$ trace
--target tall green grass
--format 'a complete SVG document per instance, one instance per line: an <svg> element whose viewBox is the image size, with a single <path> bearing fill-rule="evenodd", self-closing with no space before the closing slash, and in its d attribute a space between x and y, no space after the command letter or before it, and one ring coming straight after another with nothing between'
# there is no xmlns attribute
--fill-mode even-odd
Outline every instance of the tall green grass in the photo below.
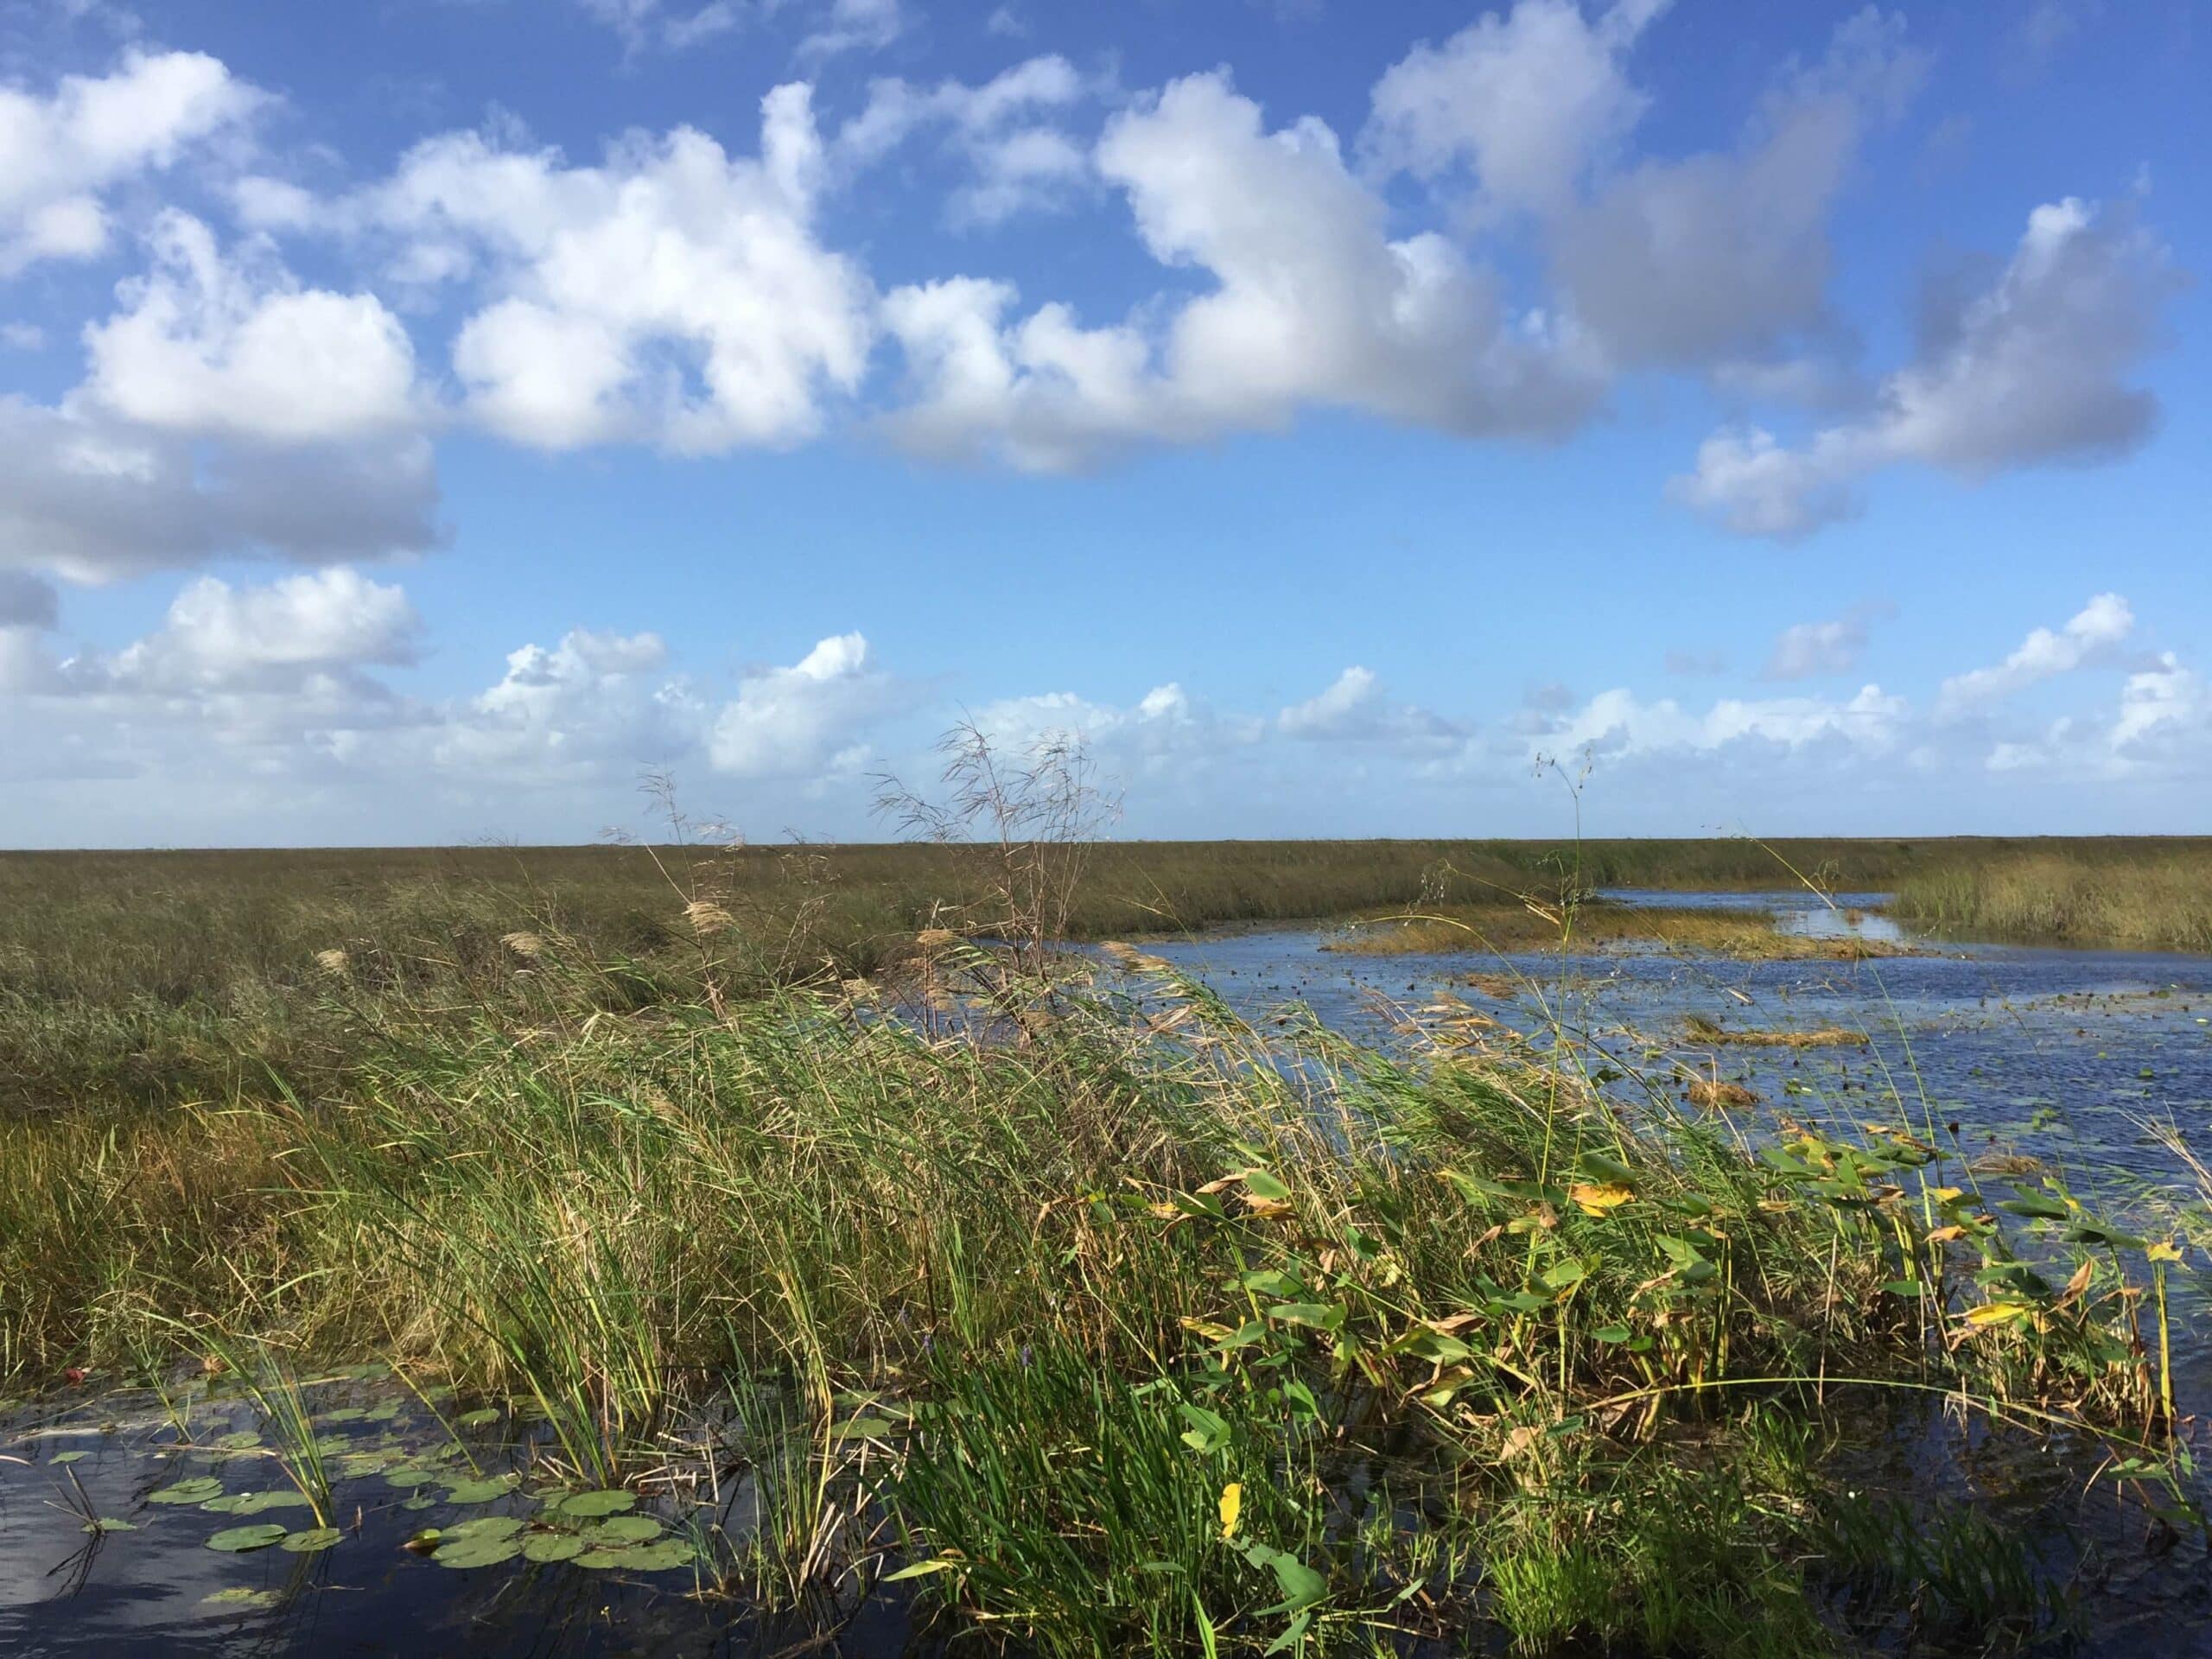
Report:
<svg viewBox="0 0 2212 1659"><path fill-rule="evenodd" d="M1968 1402L1980 1414L2112 1440L2158 1474L2166 1412L2144 1344L2147 1249L2055 1187L1986 1205L1906 1122L1795 1132L1756 1154L1718 1120L1593 1087L1571 1046L1533 1049L1446 1004L1403 1055L1367 1050L1306 1022L1255 1030L1201 985L1126 946L1105 967L1022 976L993 949L940 937L926 944L938 1015L908 1020L870 982L630 1002L614 990L633 969L549 930L473 1004L443 984L327 993L364 1033L349 1058L311 1085L117 1121L79 1111L0 1124L0 1364L23 1387L76 1366L118 1375L182 1325L283 1353L380 1357L537 1408L553 1425L548 1458L581 1480L613 1484L702 1439L754 1464L767 1523L730 1565L751 1592L798 1597L899 1571L938 1608L1050 1655L1345 1647L1484 1623L1532 1654L1584 1639L1694 1654L1801 1652L1820 1639L1806 1589L1869 1537L1820 1468L1831 1404L1848 1395ZM1891 1551L1878 1593L1905 1605L1921 1592L1911 1560Z"/></svg>

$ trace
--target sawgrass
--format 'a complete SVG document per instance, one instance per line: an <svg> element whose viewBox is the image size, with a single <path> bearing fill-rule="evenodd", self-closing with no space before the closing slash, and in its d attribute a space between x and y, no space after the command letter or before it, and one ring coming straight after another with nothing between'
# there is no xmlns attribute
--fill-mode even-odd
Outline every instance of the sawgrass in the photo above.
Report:
<svg viewBox="0 0 2212 1659"><path fill-rule="evenodd" d="M2145 1288L2163 1265L2054 1185L2010 1211L1984 1202L1910 1125L1802 1131L1754 1156L1722 1118L1595 1089L1571 1043L1530 1046L1456 1004L1439 1004L1407 1054L1367 1051L1309 1024L1255 1031L1200 985L1128 947L1077 979L1032 977L950 934L922 944L936 1016L909 1020L871 982L628 1004L608 989L628 970L553 930L534 934L483 1001L457 1007L448 986L327 993L366 1033L353 1056L315 1086L123 1119L71 1111L0 1125L0 1367L33 1388L73 1366L118 1376L198 1329L235 1351L393 1359L546 1417L556 1457L591 1484L617 1484L702 1433L770 1471L771 1522L728 1570L753 1595L908 1574L930 1605L1045 1654L1092 1655L1372 1645L1395 1631L1490 1630L1528 1653L1585 1641L1694 1655L1808 1652L1828 1637L1812 1611L1815 1582L1881 1619L1927 1592L1916 1557L1861 1560L1885 1534L1822 1465L1849 1385L2128 1446L2158 1503L2171 1405L2145 1355ZM2080 1268L2062 1288L2028 1258Z"/></svg>

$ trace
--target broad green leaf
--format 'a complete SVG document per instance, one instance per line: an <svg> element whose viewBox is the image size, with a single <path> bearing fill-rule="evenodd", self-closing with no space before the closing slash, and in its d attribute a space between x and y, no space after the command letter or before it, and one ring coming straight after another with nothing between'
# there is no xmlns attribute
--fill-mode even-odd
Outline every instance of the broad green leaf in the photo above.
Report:
<svg viewBox="0 0 2212 1659"><path fill-rule="evenodd" d="M223 1553L240 1553L260 1549L276 1544L285 1537L288 1529L278 1523L255 1523L222 1529L206 1540L207 1548Z"/></svg>

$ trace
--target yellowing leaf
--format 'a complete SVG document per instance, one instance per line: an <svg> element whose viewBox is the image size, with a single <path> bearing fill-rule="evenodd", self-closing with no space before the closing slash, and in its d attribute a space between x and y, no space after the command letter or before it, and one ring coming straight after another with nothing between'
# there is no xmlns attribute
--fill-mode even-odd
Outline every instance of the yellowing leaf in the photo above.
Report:
<svg viewBox="0 0 2212 1659"><path fill-rule="evenodd" d="M2183 1259L2180 1249L2171 1243L2152 1243L2145 1250L2147 1259L2152 1262L2179 1262Z"/></svg>
<svg viewBox="0 0 2212 1659"><path fill-rule="evenodd" d="M2016 1302L1989 1302L1967 1309L1965 1314L1966 1322L1972 1327L1985 1328L2002 1324L2017 1322L2026 1317L2030 1311L2025 1305Z"/></svg>
<svg viewBox="0 0 2212 1659"><path fill-rule="evenodd" d="M1233 1482L1225 1485L1221 1493L1218 1504L1222 1538L1228 1539L1235 1534L1241 1514L1242 1500L1242 1484Z"/></svg>
<svg viewBox="0 0 2212 1659"><path fill-rule="evenodd" d="M1568 1189L1568 1196L1589 1216L1600 1217L1630 1200L1635 1196L1630 1186L1617 1182L1582 1182L1571 1185Z"/></svg>
<svg viewBox="0 0 2212 1659"><path fill-rule="evenodd" d="M1942 1243L1952 1242L1965 1236L1966 1230L1962 1226L1953 1224L1934 1229L1927 1236L1930 1243Z"/></svg>

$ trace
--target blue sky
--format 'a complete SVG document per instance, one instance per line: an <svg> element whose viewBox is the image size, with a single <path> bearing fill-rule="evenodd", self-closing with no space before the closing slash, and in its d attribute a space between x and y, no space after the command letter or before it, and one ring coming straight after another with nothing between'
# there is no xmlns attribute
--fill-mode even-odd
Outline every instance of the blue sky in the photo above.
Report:
<svg viewBox="0 0 2212 1659"><path fill-rule="evenodd" d="M667 768L689 805L755 836L874 835L872 774L926 775L933 735L966 717L1008 749L1072 732L1126 795L1125 834L1559 834L1571 817L1543 756L1586 772L1585 825L1605 834L2187 831L2212 819L2212 582L2208 564L2207 41L2200 7L2050 0L1906 10L1702 3L955 5L918 0L398 0L352 8L0 0L0 845L584 840L609 825L643 831L640 772Z"/></svg>

